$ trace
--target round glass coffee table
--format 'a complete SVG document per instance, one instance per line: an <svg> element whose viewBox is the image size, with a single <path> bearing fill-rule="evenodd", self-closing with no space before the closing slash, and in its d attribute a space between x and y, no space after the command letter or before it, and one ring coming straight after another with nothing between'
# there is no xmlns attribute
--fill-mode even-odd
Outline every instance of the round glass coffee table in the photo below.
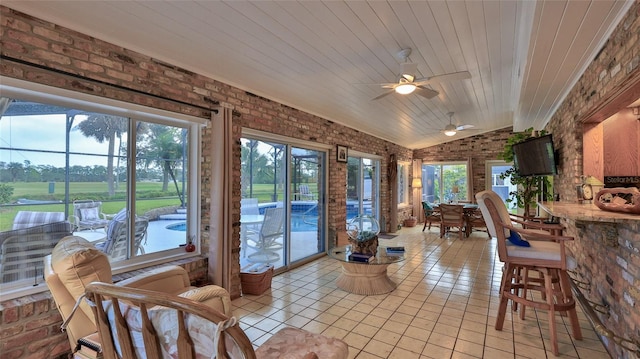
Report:
<svg viewBox="0 0 640 359"><path fill-rule="evenodd" d="M403 261L405 258L401 255L384 256L384 251L379 246L377 254L373 260L369 262L350 261L348 258L351 253L351 246L347 245L331 249L328 253L330 257L340 261L342 265L342 271L336 281L337 287L345 291L356 294L369 295L383 294L393 291L397 285L387 276L387 267L391 264Z"/></svg>

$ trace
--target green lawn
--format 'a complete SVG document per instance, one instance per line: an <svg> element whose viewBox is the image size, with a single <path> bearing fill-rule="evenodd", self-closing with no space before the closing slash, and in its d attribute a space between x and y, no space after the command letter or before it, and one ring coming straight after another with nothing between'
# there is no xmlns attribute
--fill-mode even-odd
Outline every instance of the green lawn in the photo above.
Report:
<svg viewBox="0 0 640 359"><path fill-rule="evenodd" d="M277 198L275 201L273 198L274 188L274 184L253 184L253 192L250 196L248 187L243 189L243 198L258 198L260 204L261 203L279 201L283 201L284 197L284 191L281 185L276 187ZM317 196L318 192L317 187L317 183L304 183L309 186L309 191Z"/></svg>
<svg viewBox="0 0 640 359"><path fill-rule="evenodd" d="M97 199L103 201L102 212L108 214L114 214L124 208L126 201L121 199L108 200L106 183L94 182L75 182L70 184L70 201L92 199ZM181 204L173 191L161 193L162 184L155 182L136 183L136 189L140 199L136 201L136 214L142 215L152 209ZM26 183L22 182L7 183L15 189L11 201L15 203L20 198L44 200L64 200L64 183L56 183L54 194L49 194L49 183L37 182ZM55 203L53 204L38 204L20 205L0 206L0 231L10 230L17 211L65 212L65 203ZM124 197L126 185L121 183L118 197ZM149 193L166 195L164 197L144 199ZM73 212L73 207L70 203L68 213Z"/></svg>
<svg viewBox="0 0 640 359"><path fill-rule="evenodd" d="M117 199L109 200L107 194L107 184L100 182L74 182L70 184L69 192L70 201L93 199L103 201L102 209L103 213L114 214L124 208L126 203L124 199L127 184L122 183L117 191ZM142 182L136 184L136 190L140 198L136 203L136 214L142 215L152 209L169 206L179 205L180 203L170 184L170 192L161 192L162 184L158 182ZM36 200L64 200L65 183L61 182L54 185L54 193L49 193L49 183L43 182L17 182L8 184L14 188L14 193L12 197L13 204L20 198L24 198ZM0 206L0 231L10 230L15 216L18 211L22 211L65 212L65 207L63 203L57 204L23 205ZM273 195L274 189L273 184L254 184L252 198L259 198L259 203L274 202ZM276 189L277 197L276 201L282 201L284 197L284 192L281 186ZM317 183L308 183L311 192L317 195ZM164 197L147 199L144 197L152 197L164 194ZM244 193L243 197L249 197L248 188ZM69 204L69 214L73 209L73 205Z"/></svg>

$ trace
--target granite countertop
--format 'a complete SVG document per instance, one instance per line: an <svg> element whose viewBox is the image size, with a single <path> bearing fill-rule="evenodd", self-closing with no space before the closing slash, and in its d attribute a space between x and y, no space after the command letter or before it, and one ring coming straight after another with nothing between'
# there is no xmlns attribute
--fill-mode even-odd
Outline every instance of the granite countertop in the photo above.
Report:
<svg viewBox="0 0 640 359"><path fill-rule="evenodd" d="M640 215L619 212L605 211L599 208L592 203L565 202L559 201L561 202L538 202L538 205L547 212L556 217L565 218L580 221L612 223L624 223L634 221L640 221Z"/></svg>

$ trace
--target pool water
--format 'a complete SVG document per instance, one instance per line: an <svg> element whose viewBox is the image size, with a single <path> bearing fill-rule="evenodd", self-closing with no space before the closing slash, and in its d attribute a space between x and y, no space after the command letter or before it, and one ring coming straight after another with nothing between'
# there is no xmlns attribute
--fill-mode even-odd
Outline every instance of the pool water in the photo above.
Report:
<svg viewBox="0 0 640 359"><path fill-rule="evenodd" d="M317 222L318 218L317 215L307 215L303 216L302 213L292 213L291 230L294 232L306 232L310 231L314 232L317 231ZM177 231L186 232L186 222L179 222L181 223L176 223L166 226L167 229Z"/></svg>

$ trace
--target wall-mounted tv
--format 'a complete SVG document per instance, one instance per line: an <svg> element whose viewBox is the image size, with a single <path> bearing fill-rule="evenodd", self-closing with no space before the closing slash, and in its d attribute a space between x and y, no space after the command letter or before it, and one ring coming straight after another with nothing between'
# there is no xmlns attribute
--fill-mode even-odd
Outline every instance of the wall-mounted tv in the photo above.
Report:
<svg viewBox="0 0 640 359"><path fill-rule="evenodd" d="M530 176L536 176L553 175L557 174L555 151L552 139L552 134L542 136L528 139L522 142L513 145L514 161L516 170L519 176L525 177Z"/></svg>

